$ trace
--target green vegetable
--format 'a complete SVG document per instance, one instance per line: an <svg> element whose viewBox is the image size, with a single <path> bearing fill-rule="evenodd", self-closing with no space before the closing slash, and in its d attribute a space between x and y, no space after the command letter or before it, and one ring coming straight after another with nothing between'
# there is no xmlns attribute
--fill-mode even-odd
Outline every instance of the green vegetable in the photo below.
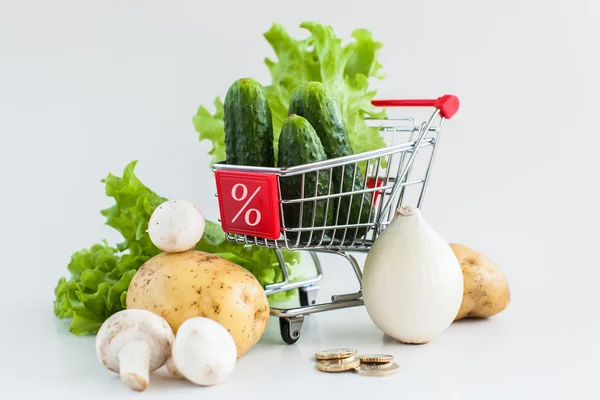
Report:
<svg viewBox="0 0 600 400"><path fill-rule="evenodd" d="M110 174L103 181L106 185L106 194L115 199L115 205L100 212L106 217L106 223L120 232L124 240L115 247L109 246L105 241L73 254L67 268L70 274L69 278L61 277L55 289L54 312L58 318L71 318L70 331L77 335L96 333L101 324L111 315L125 308L126 293L130 282L137 269L146 261L160 252L152 243L146 230L151 214L157 206L167 200L149 189L135 176L134 169L137 162L135 161L127 165L121 178ZM195 249L217 254L246 268L264 285L281 281L283 277L274 251L263 247L247 246L225 241L225 235L218 224L207 220L204 236ZM285 251L284 256L288 269L300 262L299 253ZM268 297L270 301L280 301L298 292L290 291Z"/></svg>
<svg viewBox="0 0 600 400"><path fill-rule="evenodd" d="M274 167L273 127L271 111L262 86L255 80L248 78L242 78L234 82L230 87L225 98L224 109L224 125L226 152L226 160L228 164Z"/></svg>
<svg viewBox="0 0 600 400"><path fill-rule="evenodd" d="M319 138L313 127L305 118L295 115L291 115L284 121L279 143L279 167L286 167L326 160L327 156ZM302 209L302 217L300 217L300 203L293 203L284 205L285 228L298 228L302 220L302 227L331 225L333 214L333 202L324 200L304 202ZM329 173L325 171L320 171L317 185L317 172L312 172L304 174L304 198L328 194ZM280 177L281 194L283 199L301 199L302 175L294 175L287 177ZM311 235L308 231L300 234L300 241L305 243L309 241L318 242L323 239L323 232ZM298 234L294 232L289 232L285 234L289 240L297 240Z"/></svg>
<svg viewBox="0 0 600 400"><path fill-rule="evenodd" d="M335 99L321 82L307 82L298 86L293 92L288 113L300 115L307 119L314 128L329 159L346 156L354 154L348 139L348 135L344 125L339 106ZM337 198L332 202L335 206L335 225L343 225L369 222L369 211L371 203L371 193L356 195L348 195ZM344 167L335 167L333 174L333 193L350 192L363 189L365 185L364 174L352 164ZM354 229L342 229L334 231L336 239L353 241L355 237L360 238L367 232L367 228Z"/></svg>
<svg viewBox="0 0 600 400"><path fill-rule="evenodd" d="M376 94L376 90L370 90L368 78L382 78L378 54L382 44L374 40L369 31L362 29L355 30L352 34L354 41L344 45L331 28L314 22L305 22L300 26L308 31L309 35L306 39L293 39L281 25L274 24L264 36L273 49L278 60L265 59L265 62L271 74L271 85L264 88L272 112L274 139L274 149L278 148L279 135L284 121L288 116L287 112L291 95L298 85L308 81L321 81L338 101L353 150L358 153L385 147L377 127L368 127L364 121L365 117L384 117L385 111L377 111L370 102ZM223 107L221 100L217 96L214 114L201 105L193 119L200 141L207 140L213 144L209 153L212 157L211 162L219 162L226 159L224 138Z"/></svg>
<svg viewBox="0 0 600 400"><path fill-rule="evenodd" d="M344 46L331 28L310 21L300 25L310 33L306 39L293 39L280 25L274 24L264 36L274 50L277 60L265 60L271 74L271 85L265 87L265 94L272 111L274 141L273 148L277 149L280 131L285 120L291 95L298 84L308 81L322 81L339 102L350 143L356 153L383 147L384 143L377 128L368 128L364 121L365 116L384 117L385 111L377 113L370 102L377 92L369 89L368 78L382 78L377 56L382 44L375 41L367 30L359 29L352 33L354 41ZM105 318L124 308L128 285L133 275L142 264L158 252L149 239L145 230L150 216L155 207L164 200L141 183L134 175L135 161L127 166L121 178L110 175L104 180L107 195L114 198L116 205L101 212L107 219L107 224L122 233L124 240L114 247L103 242L73 254L68 265L69 277L60 278L55 290L54 313L60 318L72 318L70 329L74 334L95 333ZM205 235L197 248L218 254L249 269L263 285L281 280L274 251L260 247L239 245L225 241L219 225L207 221ZM212 142L211 163L226 160L224 133L224 104L218 96L214 103L214 113L201 105L193 119L200 141L207 140ZM298 253L285 252L284 256L291 275L298 279L303 277L296 273L300 266ZM291 291L268 297L273 302L288 297L296 291Z"/></svg>

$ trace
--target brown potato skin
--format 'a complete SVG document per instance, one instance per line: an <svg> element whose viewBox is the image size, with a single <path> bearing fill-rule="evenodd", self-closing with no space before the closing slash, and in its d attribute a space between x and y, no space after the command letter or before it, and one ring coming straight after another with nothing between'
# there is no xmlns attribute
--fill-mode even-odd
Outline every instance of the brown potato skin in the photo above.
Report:
<svg viewBox="0 0 600 400"><path fill-rule="evenodd" d="M504 310L510 302L511 296L509 285L505 275L495 263L482 254L464 245L456 243L451 243L450 246L454 252L461 266L464 280L464 290L462 304L456 317L455 321L465 318L486 318L497 314Z"/></svg>
<svg viewBox="0 0 600 400"><path fill-rule="evenodd" d="M192 317L200 316L209 318L223 325L231 334L236 344L239 358L258 342L267 327L270 311L268 300L263 288L253 275L244 268L224 258L205 252L191 250L178 253L161 253L144 263L137 272L129 285L126 302L127 308L146 309L164 317L175 333L183 322Z"/></svg>

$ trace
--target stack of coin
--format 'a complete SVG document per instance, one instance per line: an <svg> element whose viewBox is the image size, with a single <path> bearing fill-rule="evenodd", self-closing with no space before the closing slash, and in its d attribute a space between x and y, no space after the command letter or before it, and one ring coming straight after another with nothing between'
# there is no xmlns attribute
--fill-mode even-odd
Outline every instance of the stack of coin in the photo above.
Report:
<svg viewBox="0 0 600 400"><path fill-rule="evenodd" d="M357 349L343 348L341 349L334 349L322 351L315 354L317 361L317 367L320 371L327 372L332 372L353 371L361 375L370 376L387 376L395 374L399 368L397 364L393 362L393 356L385 354L373 354L357 355Z"/></svg>
<svg viewBox="0 0 600 400"><path fill-rule="evenodd" d="M393 356L385 354L366 354L358 356L361 363L355 370L359 375L372 376L387 376L392 375L398 372L399 366L393 362Z"/></svg>
<svg viewBox="0 0 600 400"><path fill-rule="evenodd" d="M355 349L343 348L345 349L334 349L322 351L315 354L317 361L317 367L320 371L327 372L339 372L353 370L360 365L360 359L356 356L357 350Z"/></svg>

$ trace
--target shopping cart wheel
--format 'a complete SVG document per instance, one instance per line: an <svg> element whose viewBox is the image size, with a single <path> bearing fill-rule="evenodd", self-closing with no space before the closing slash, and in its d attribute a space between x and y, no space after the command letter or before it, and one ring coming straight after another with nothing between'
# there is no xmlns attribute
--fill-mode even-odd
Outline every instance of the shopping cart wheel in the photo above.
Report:
<svg viewBox="0 0 600 400"><path fill-rule="evenodd" d="M287 318L283 317L279 318L280 329L280 333L283 340L288 344L293 344L297 342L300 337L302 324L304 320L304 316L298 316L300 317Z"/></svg>
<svg viewBox="0 0 600 400"><path fill-rule="evenodd" d="M299 293L300 305L303 306L313 305L316 304L316 298L319 288L318 286L314 285L299 288Z"/></svg>

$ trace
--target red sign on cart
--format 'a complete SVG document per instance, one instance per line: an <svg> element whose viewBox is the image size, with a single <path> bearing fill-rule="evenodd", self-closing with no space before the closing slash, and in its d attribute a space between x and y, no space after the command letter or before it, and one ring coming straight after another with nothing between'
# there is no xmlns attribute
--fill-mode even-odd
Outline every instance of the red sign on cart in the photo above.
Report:
<svg viewBox="0 0 600 400"><path fill-rule="evenodd" d="M277 176L270 174L234 171L218 170L215 175L219 203L221 223L222 227L225 232L259 237L269 239L278 239L280 235L279 194Z"/></svg>

